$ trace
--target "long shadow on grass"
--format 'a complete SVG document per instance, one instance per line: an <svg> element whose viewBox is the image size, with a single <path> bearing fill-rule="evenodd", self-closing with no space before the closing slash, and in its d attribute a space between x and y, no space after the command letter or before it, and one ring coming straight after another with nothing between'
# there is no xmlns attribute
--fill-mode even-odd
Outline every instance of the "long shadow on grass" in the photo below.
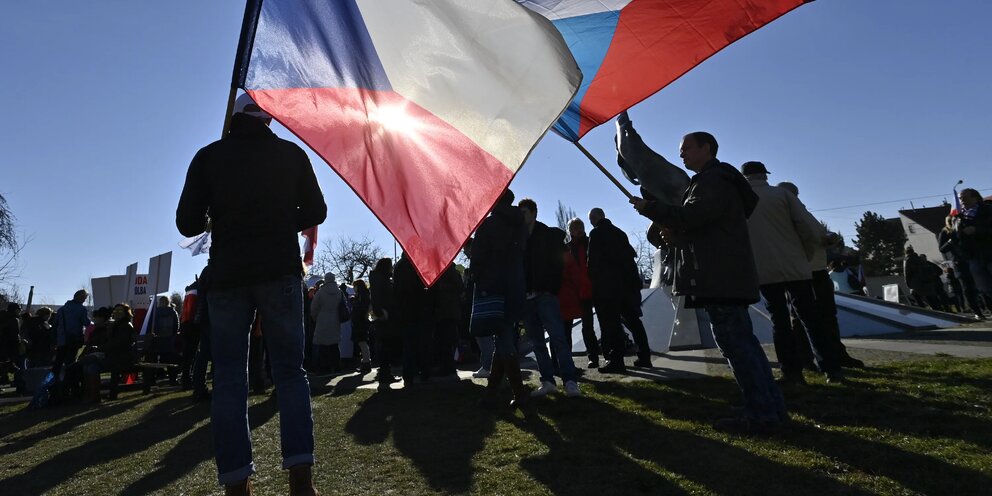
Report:
<svg viewBox="0 0 992 496"><path fill-rule="evenodd" d="M912 374L886 369L876 369L869 371L857 371L850 374L851 380L843 387L820 387L812 386L794 391L789 406L792 411L814 420L818 423L839 426L879 428L917 437L940 437L957 439L992 450L992 427L987 420L961 413L970 409L975 410L973 405L928 393L932 390L940 391L949 380L945 374L936 372L929 376ZM912 395L899 389L900 383L888 383L883 387L878 387L862 378L900 379L910 385L935 387L918 388Z"/></svg>
<svg viewBox="0 0 992 496"><path fill-rule="evenodd" d="M130 399L115 402L97 407L89 405L73 405L67 408L60 407L38 411L34 410L23 410L12 416L0 420L1 424L14 435L42 422L46 422L58 419L55 423L39 431L10 439L5 434L0 440L11 443L0 447L0 456L10 455L31 447L39 441L56 437L67 433L89 422L112 417L133 407L139 400Z"/></svg>
<svg viewBox="0 0 992 496"><path fill-rule="evenodd" d="M25 473L0 481L0 486L5 494L42 494L67 481L80 471L91 466L125 458L162 441L180 436L186 433L192 425L209 415L206 409L191 407L189 398L185 396L167 400L157 404L139 420L129 427L116 431L109 435L58 453L48 460L34 467Z"/></svg>
<svg viewBox="0 0 992 496"><path fill-rule="evenodd" d="M556 398L546 400L541 408L542 417L539 421L517 422L518 427L531 433L547 446L551 453L522 460L520 465L555 494L686 494L701 489L719 494L784 494L789 492L807 495L866 494L862 489L802 468L783 464L719 440L702 436L689 431L671 429L643 415L618 407L615 401L605 402L593 396L575 399ZM698 417L700 411L726 408L722 404L674 391L660 391L661 400ZM626 389L637 389L638 385L603 382L594 385L599 393L623 399ZM686 480L680 486L675 479Z"/></svg>
<svg viewBox="0 0 992 496"><path fill-rule="evenodd" d="M153 470L124 489L120 494L126 496L141 496L165 488L187 474L203 461L214 458L213 441L211 424L207 422L184 437L163 457L158 461ZM248 412L250 428L254 430L271 420L278 411L278 404L275 396L269 396L263 401L250 406ZM208 403L202 403L196 407L209 416L210 407Z"/></svg>
<svg viewBox="0 0 992 496"><path fill-rule="evenodd" d="M916 492L927 494L975 494L985 492L992 484L992 478L977 471L957 466L932 456L911 452L871 438L794 423L778 439L782 442L813 452L818 452L868 474L884 476ZM916 437L932 437L934 433L924 432L905 419L924 418L927 414L925 402L902 393L881 389L871 390L854 382L845 386L809 387L799 393L786 391L788 408L793 412L827 425L849 425L895 431ZM727 413L727 402L702 399L702 395L715 396L723 395L736 402L740 396L732 380L715 378L696 381L674 381L661 386L648 384L619 387L610 383L599 383L595 386L603 393L637 402L645 409L659 411L667 417L697 422ZM939 435L961 438L968 442L979 444L989 437L990 426L977 420L948 413L938 419L955 425L945 425ZM806 494L810 491L805 484L800 482L782 488ZM760 478L782 480L772 473L754 473ZM879 414L880 404L896 407ZM679 392L672 396L669 392L672 388Z"/></svg>
<svg viewBox="0 0 992 496"><path fill-rule="evenodd" d="M456 383L446 383L437 387L433 385L420 385L400 390L390 390L379 392L366 399L347 423L344 429L361 445L383 444L392 434L393 446L414 464L433 489L446 493L466 493L472 489L473 474L472 457L483 448L486 438L495 431L495 418L478 408L475 401L481 396L481 388L464 381Z"/></svg>

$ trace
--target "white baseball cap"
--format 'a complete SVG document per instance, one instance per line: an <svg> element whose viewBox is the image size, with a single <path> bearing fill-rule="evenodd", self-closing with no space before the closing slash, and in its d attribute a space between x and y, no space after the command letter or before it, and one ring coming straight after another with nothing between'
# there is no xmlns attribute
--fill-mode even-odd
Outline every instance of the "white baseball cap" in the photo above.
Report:
<svg viewBox="0 0 992 496"><path fill-rule="evenodd" d="M260 108L254 101L249 94L243 93L236 99L232 114L243 113L250 116L262 119L268 119L272 116Z"/></svg>

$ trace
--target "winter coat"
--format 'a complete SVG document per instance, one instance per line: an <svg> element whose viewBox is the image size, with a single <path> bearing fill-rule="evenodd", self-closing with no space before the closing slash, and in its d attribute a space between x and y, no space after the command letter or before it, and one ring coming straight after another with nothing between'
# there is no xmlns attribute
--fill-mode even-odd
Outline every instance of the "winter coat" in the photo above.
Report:
<svg viewBox="0 0 992 496"><path fill-rule="evenodd" d="M137 334L131 322L125 320L113 321L110 327L110 331L109 338L101 344L100 349L104 354L104 359L103 364L106 370L118 370L127 366L132 365L138 362L138 353L136 347L136 340Z"/></svg>
<svg viewBox="0 0 992 496"><path fill-rule="evenodd" d="M587 258L588 254L588 237L574 238L566 245L571 254L574 265L571 280L578 286L579 296L580 300L590 300L592 297L592 284L589 278ZM567 259L564 271L569 271Z"/></svg>
<svg viewBox="0 0 992 496"><path fill-rule="evenodd" d="M515 322L521 318L525 299L524 249L528 235L522 213L518 208L507 204L498 204L478 228L472 247L470 270L475 281L475 295L496 295L504 297L504 315L508 321Z"/></svg>
<svg viewBox="0 0 992 496"><path fill-rule="evenodd" d="M636 264L636 252L629 242L627 235L621 230L613 225L609 219L603 219L589 232L588 251L588 269L592 287L593 299L597 301L612 299L630 300L635 299L639 302L639 292L643 285Z"/></svg>
<svg viewBox="0 0 992 496"><path fill-rule="evenodd" d="M806 209L796 196L789 191L769 184L765 179L750 179L749 184L760 199L747 221L751 244L760 285L811 279L811 261L818 249L822 250L823 227Z"/></svg>
<svg viewBox="0 0 992 496"><path fill-rule="evenodd" d="M698 307L709 304L750 304L759 301L758 279L746 220L758 203L758 198L743 175L730 165L713 159L692 177L681 206L671 206L649 201L641 214L673 231L674 294L687 296L687 307Z"/></svg>
<svg viewBox="0 0 992 496"><path fill-rule="evenodd" d="M77 343L82 343L83 337L83 328L90 324L86 309L82 304L72 300L68 300L56 313L57 346L61 346L65 345L67 336L71 339L75 339Z"/></svg>
<svg viewBox="0 0 992 496"><path fill-rule="evenodd" d="M386 320L392 316L393 306L393 285L391 275L389 272L372 270L369 275L370 304L371 308L370 314L373 320L383 319Z"/></svg>
<svg viewBox="0 0 992 496"><path fill-rule="evenodd" d="M0 362L14 359L19 355L20 335L20 322L15 314L5 310L0 312Z"/></svg>
<svg viewBox="0 0 992 496"><path fill-rule="evenodd" d="M179 318L175 308L171 306L165 307L160 306L154 309L155 315L155 334L161 337L169 337L173 336L177 333L179 324Z"/></svg>
<svg viewBox="0 0 992 496"><path fill-rule="evenodd" d="M526 288L528 293L546 293L557 294L561 284L564 260L562 255L566 249L564 243L565 233L560 229L550 227L536 220L534 226L526 241L524 262L526 281Z"/></svg>
<svg viewBox="0 0 992 496"><path fill-rule="evenodd" d="M961 251L968 259L977 259L987 262L992 262L992 203L984 202L978 205L976 215L972 218L966 218L963 213L959 215L959 219L956 224L956 231L958 232ZM975 234L966 234L963 230L968 227L975 227Z"/></svg>
<svg viewBox="0 0 992 496"><path fill-rule="evenodd" d="M433 314L433 305L428 297L426 287L408 258L404 254L394 266L393 277L394 311L390 313L390 319L397 325L403 327L415 324L430 319Z"/></svg>
<svg viewBox="0 0 992 496"><path fill-rule="evenodd" d="M326 216L326 206L307 155L297 144L279 138L259 119L238 113L232 117L230 134L200 150L190 164L176 214L176 225L184 236L196 236L203 232L208 211L212 225L210 259L213 275L212 285L216 288L231 288L274 280L286 275L302 275L302 263L297 233L322 222Z"/></svg>
<svg viewBox="0 0 992 496"><path fill-rule="evenodd" d="M558 295L559 308L562 318L567 321L582 317L582 305L581 307L583 278L588 282L588 277L583 269L576 260L572 252L566 251L561 283Z"/></svg>
<svg viewBox="0 0 992 496"><path fill-rule="evenodd" d="M352 300L351 315L351 321L354 330L368 330L370 326L369 316L370 306L370 293L367 291L356 291Z"/></svg>
<svg viewBox="0 0 992 496"><path fill-rule="evenodd" d="M461 317L461 312L460 305L462 292L464 289L462 278L454 264L451 264L441 275L432 287L427 290L429 298L434 308L432 313L437 322L445 321L458 321Z"/></svg>
<svg viewBox="0 0 992 496"><path fill-rule="evenodd" d="M343 297L341 290L334 284L324 284L315 294L311 306L311 319L315 321L313 344L318 345L334 345L339 343L341 338L341 324L338 309Z"/></svg>

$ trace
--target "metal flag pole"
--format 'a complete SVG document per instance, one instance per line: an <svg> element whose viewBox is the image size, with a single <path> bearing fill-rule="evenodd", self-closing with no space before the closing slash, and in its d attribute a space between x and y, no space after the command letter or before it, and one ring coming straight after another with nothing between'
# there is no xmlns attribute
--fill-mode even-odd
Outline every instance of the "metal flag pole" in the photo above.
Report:
<svg viewBox="0 0 992 496"><path fill-rule="evenodd" d="M231 117L238 88L243 86L248 67L249 60L253 44L262 2L262 0L247 0L239 39L229 95L222 132L222 138L229 132Z"/></svg>
<svg viewBox="0 0 992 496"><path fill-rule="evenodd" d="M587 150L577 141L571 142L609 179L612 181L615 186L619 188L624 195L629 199L634 197L605 167Z"/></svg>

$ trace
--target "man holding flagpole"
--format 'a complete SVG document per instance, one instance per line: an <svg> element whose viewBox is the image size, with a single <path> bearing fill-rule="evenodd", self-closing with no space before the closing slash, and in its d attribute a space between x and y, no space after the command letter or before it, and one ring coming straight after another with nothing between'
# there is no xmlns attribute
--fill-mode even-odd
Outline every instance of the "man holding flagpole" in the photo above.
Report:
<svg viewBox="0 0 992 496"><path fill-rule="evenodd" d="M176 214L177 227L184 236L195 236L203 232L209 214L212 223L210 257L212 275L207 299L211 318L211 345L215 369L212 408L212 422L218 478L228 494L251 494L249 477L255 472L247 413L248 382L247 373L249 333L255 320L262 319L278 398L283 468L289 470L291 494L317 494L312 485L311 468L314 462L314 438L309 386L303 365L305 337L303 318L302 267L297 232L322 223L326 216L326 206L307 155L299 146L277 137L268 127L272 119L245 93L235 103L229 134L200 150L191 162Z"/></svg>

